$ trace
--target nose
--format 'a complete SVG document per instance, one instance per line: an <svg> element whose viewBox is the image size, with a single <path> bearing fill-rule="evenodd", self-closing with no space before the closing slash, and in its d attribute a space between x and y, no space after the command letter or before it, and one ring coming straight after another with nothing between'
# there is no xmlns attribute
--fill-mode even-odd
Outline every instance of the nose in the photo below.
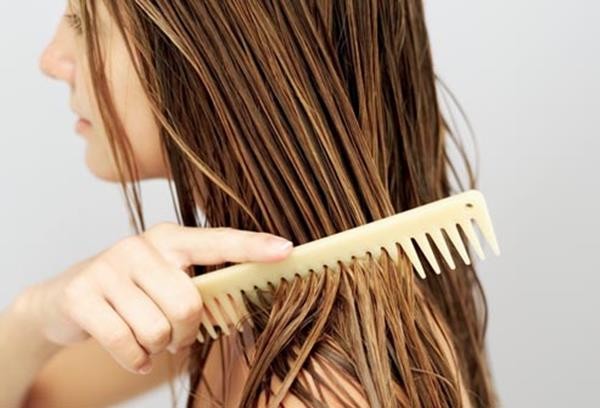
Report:
<svg viewBox="0 0 600 408"><path fill-rule="evenodd" d="M73 84L75 67L75 62L67 41L61 41L61 35L56 35L46 47L39 58L39 67L43 73L52 78L64 81Z"/></svg>

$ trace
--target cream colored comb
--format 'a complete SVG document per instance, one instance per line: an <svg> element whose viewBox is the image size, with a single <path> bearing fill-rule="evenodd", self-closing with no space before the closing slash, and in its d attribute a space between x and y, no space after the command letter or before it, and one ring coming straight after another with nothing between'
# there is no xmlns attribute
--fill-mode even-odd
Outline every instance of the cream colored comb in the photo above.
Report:
<svg viewBox="0 0 600 408"><path fill-rule="evenodd" d="M276 285L283 278L289 281L296 275L305 276L312 270L319 273L325 266L338 272L340 267L337 261L350 262L353 258L361 258L369 253L376 259L384 248L392 259L398 262L398 244L407 256L421 278L425 278L425 272L411 239L415 240L436 274L440 274L441 270L427 237L429 235L450 268L455 270L455 264L441 230L444 230L465 264L469 265L471 261L458 229L458 224L481 260L486 259L472 224L472 219L476 222L484 237L497 256L500 252L483 194L477 190L469 190L357 227L297 246L291 252L284 260L270 263L256 262L241 263L194 277L193 280L203 299L204 305L209 313L205 313L201 324L213 339L219 336L213 325L219 326L224 334L230 334L232 325L242 330L238 323L247 313L242 296L242 290L251 299L256 300L255 288L265 289L271 284ZM198 340L203 343L205 337L199 331Z"/></svg>

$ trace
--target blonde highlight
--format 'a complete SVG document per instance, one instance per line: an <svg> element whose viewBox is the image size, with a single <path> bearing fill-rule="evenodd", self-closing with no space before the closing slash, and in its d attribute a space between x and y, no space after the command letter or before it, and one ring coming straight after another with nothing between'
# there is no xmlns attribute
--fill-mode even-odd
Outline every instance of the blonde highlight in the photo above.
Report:
<svg viewBox="0 0 600 408"><path fill-rule="evenodd" d="M161 129L161 140L177 196L178 216L186 226L223 226L275 233L301 244L447 196L452 192L448 169L455 171L446 154L448 138L453 136L441 113L422 3L418 0L317 0L295 1L259 0L206 0L198 1L124 0L105 4L121 28ZM440 277L428 269L428 280L417 280L404 254L395 265L387 255L345 265L338 275L327 270L263 291L260 304L246 300L254 323L252 348L242 342L250 372L240 397L240 406L254 406L261 398L276 407L291 393L309 406L324 406L328 397L343 406L361 405L388 407L496 406L497 402L485 348L487 309L484 293L473 266L460 264L455 271L443 264ZM94 0L80 0L95 89L115 154L126 190L137 229L145 228L136 187L137 172L102 72L101 46L94 29ZM208 351L218 341L194 346L189 369L192 390L207 381L202 375ZM194 275L216 269L225 265L194 266ZM322 374L333 369L345 379L343 387L336 377ZM467 161L470 188L477 187ZM188 397L188 408L197 403L194 391ZM226 400L226 396L212 395L213 402ZM272 378L281 382L274 392ZM349 395L353 386L360 398Z"/></svg>

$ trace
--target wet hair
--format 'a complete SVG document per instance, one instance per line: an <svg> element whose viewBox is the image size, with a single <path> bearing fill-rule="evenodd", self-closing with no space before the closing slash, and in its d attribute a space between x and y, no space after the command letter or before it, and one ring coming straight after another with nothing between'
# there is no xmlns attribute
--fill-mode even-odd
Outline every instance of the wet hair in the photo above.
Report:
<svg viewBox="0 0 600 408"><path fill-rule="evenodd" d="M186 226L226 227L274 233L301 244L448 196L456 190L478 187L466 155L461 155L469 178L464 186L447 151L451 141L459 146L441 109L422 0L121 0L104 3L124 36L160 128L163 153L168 162L178 220ZM311 407L327 406L326 394L342 406L409 407L495 406L497 402L485 348L487 309L484 293L473 266L459 263L454 271L441 261L442 275L436 275L425 261L427 280L418 279L403 252L396 264L385 251L344 265L339 273L326 269L260 291L260 303L247 303L251 311L253 345L244 344L249 372L239 405L251 407L266 394L269 406L276 406L290 393ZM80 0L91 74L102 115L117 161L134 228L144 230L136 165L110 95L103 66L102 43L95 28L96 1ZM197 388L206 381L202 374L209 348L223 339L195 345L190 358L188 407L194 405ZM316 362L345 380L342 387L316 367ZM193 274L201 274L228 264L193 267ZM354 387L361 398L355 399L347 391ZM272 379L280 379L280 385L273 390ZM214 403L225 397L213 395Z"/></svg>

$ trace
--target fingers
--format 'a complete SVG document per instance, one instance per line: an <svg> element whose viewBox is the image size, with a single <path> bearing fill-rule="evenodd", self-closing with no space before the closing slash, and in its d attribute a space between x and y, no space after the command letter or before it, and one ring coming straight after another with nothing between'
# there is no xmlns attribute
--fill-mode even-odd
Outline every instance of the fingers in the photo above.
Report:
<svg viewBox="0 0 600 408"><path fill-rule="evenodd" d="M159 319L149 323L145 315L144 322L138 319L137 324L144 329L135 332L141 337L148 337L149 347L153 350L164 349L165 345L160 343L166 340L169 348L173 353L178 349L194 343L202 315L202 300L198 291L187 273L164 260L160 253L143 239L132 237L124 241L106 257L108 269L116 270L118 266L129 269L122 279L114 278L118 280L130 280L129 286L137 285L161 312L170 325L170 338L166 339L165 326L155 314L150 315L152 319ZM108 286L103 289L109 292L117 299L121 299L124 309L132 319L139 317L139 309L154 310L146 304L141 304L143 297L135 296L131 289L126 289L131 293L123 293L113 286L128 287L127 283L119 282L111 283L99 267L98 279ZM132 304L131 299L137 299L136 304ZM148 324L152 324L152 328L148 328ZM127 266L124 265L126 259Z"/></svg>
<svg viewBox="0 0 600 408"><path fill-rule="evenodd" d="M141 289L125 275L113 275L107 274L106 278L103 282L105 296L112 306L129 326L132 330L137 341L144 349L147 353L156 354L162 351L170 343L171 337L171 324L167 318L153 300Z"/></svg>
<svg viewBox="0 0 600 408"><path fill-rule="evenodd" d="M88 334L96 339L113 357L119 364L130 371L145 374L149 372L152 364L151 355L160 352L166 348L173 353L188 347L195 342L203 311L202 298L186 270L191 265L208 265L229 262L275 261L288 256L292 248L292 243L280 237L266 233L238 230L230 228L204 228L186 227L171 223L160 223L140 235L127 237L63 277L67 282L61 288L59 301L54 303L60 306L61 312L51 328L65 338L72 339Z"/></svg>
<svg viewBox="0 0 600 408"><path fill-rule="evenodd" d="M65 302L77 307L69 307L70 317L84 330L97 340L111 355L118 363L126 369L135 373L146 374L150 371L152 363L148 355L142 347L138 344L132 331L115 310L99 295L92 295L88 293L85 297L81 297L77 294L66 296ZM95 317L90 320L90 316Z"/></svg>
<svg viewBox="0 0 600 408"><path fill-rule="evenodd" d="M206 265L227 262L274 261L287 256L292 248L292 243L282 238L266 233L238 230L230 228L204 228L186 227L171 223L160 223L139 236L128 237L115 246L101 254L85 276L88 288L70 291L70 314L80 326L103 345L123 367L135 372L149 372L151 364L150 355L160 352L166 348L173 353L194 343L202 316L202 299L197 289L184 269L195 264Z"/></svg>
<svg viewBox="0 0 600 408"><path fill-rule="evenodd" d="M154 226L144 233L144 237L163 254L167 260L175 260L178 267L187 267L191 265L209 265L227 262L264 262L280 260L288 255L293 246L291 242L281 237L267 233L248 231L224 227L216 228L201 228L181 226L173 223L164 222Z"/></svg>
<svg viewBox="0 0 600 408"><path fill-rule="evenodd" d="M202 308L203 304L200 294L186 273L177 269L172 269L165 273L165 269L146 269L136 272L133 277L136 283L149 295L162 311L170 323L171 329L171 336L168 349L173 353L182 348L194 343L203 313Z"/></svg>

